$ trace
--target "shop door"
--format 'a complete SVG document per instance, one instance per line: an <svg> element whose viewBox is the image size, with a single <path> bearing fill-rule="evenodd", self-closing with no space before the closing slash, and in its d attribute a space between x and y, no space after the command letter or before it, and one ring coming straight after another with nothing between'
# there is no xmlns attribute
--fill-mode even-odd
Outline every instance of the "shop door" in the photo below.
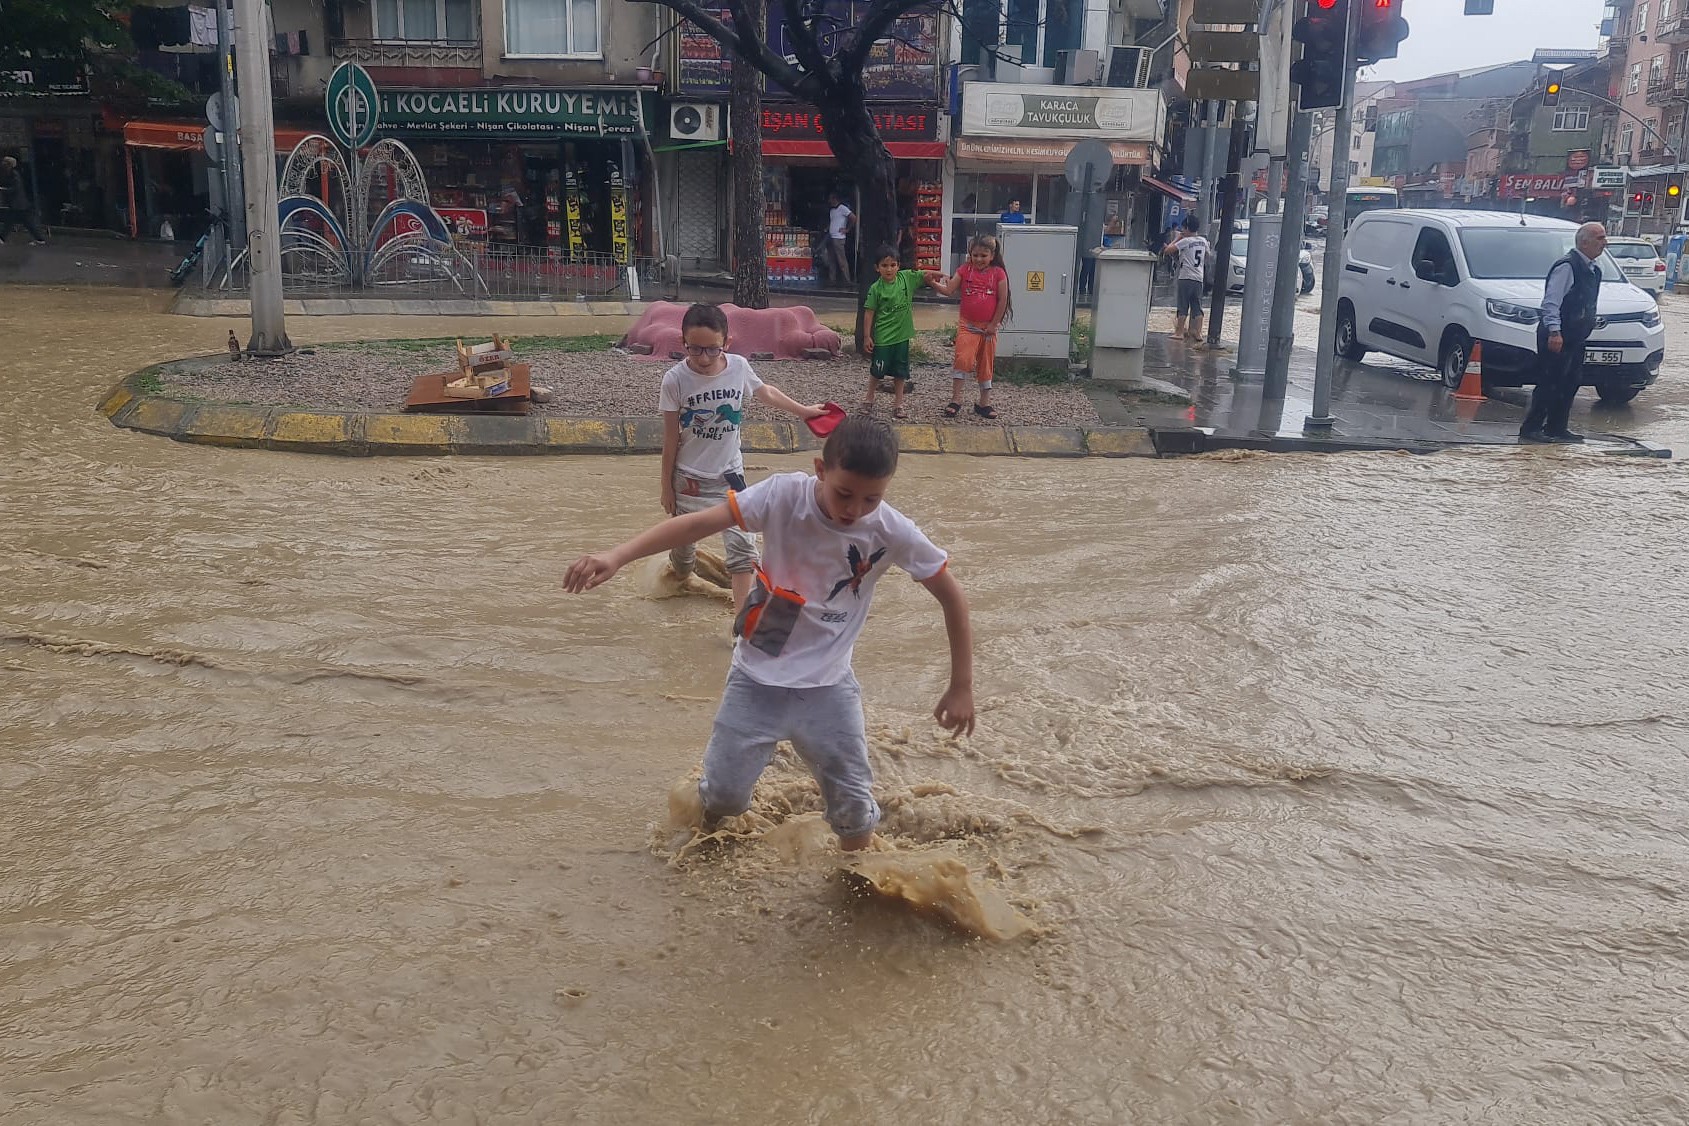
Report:
<svg viewBox="0 0 1689 1126"><path fill-rule="evenodd" d="M694 150L674 153L673 169L674 245L671 251L682 259L683 267L718 266L723 262L720 220L723 197L720 181L721 164L717 149Z"/></svg>

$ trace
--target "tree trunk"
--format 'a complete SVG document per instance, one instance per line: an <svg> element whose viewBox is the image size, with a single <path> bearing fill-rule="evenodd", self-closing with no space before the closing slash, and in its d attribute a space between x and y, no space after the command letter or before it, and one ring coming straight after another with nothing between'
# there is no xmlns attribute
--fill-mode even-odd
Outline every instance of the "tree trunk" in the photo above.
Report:
<svg viewBox="0 0 1689 1126"><path fill-rule="evenodd" d="M766 213L760 128L763 75L753 66L741 59L733 60L730 120L733 139L733 231L734 303L744 308L765 309L770 305L766 255L765 218ZM765 0L746 0L745 7L761 36L765 26Z"/></svg>
<svg viewBox="0 0 1689 1126"><path fill-rule="evenodd" d="M860 76L846 75L816 107L822 111L825 136L840 167L852 173L860 195L860 213L857 217L857 260L855 265L858 293L856 327L857 352L863 352L864 304L868 288L876 278L872 261L881 246L897 247L899 234L892 160L875 129Z"/></svg>

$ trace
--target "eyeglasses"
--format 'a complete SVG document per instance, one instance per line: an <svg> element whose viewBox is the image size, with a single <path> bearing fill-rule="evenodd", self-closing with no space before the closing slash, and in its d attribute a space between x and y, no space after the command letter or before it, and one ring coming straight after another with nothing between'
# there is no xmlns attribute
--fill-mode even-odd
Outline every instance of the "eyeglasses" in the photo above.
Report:
<svg viewBox="0 0 1689 1126"><path fill-rule="evenodd" d="M715 358L721 355L724 349L720 346L702 346L686 345L685 350L688 355L695 358Z"/></svg>

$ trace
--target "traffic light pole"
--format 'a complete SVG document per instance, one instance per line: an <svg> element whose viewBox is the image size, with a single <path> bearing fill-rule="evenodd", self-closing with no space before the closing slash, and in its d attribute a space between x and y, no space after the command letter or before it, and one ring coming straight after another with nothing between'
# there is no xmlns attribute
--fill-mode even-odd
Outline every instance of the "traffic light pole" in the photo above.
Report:
<svg viewBox="0 0 1689 1126"><path fill-rule="evenodd" d="M1347 226L1346 201L1349 178L1348 146L1352 135L1354 94L1357 69L1354 59L1360 4L1350 3L1346 13L1345 47L1341 101L1336 109L1326 245L1323 264L1321 314L1316 359L1312 411L1304 420L1305 430L1330 430L1335 421L1330 412L1331 385L1335 366L1335 333L1344 246ZM1282 286L1289 280L1281 278L1278 283Z"/></svg>
<svg viewBox="0 0 1689 1126"><path fill-rule="evenodd" d="M1283 398L1287 387L1289 362L1294 342L1294 313L1300 278L1298 264L1305 220L1312 127L1312 113L1297 110L1292 116L1287 151L1283 228L1275 277L1277 282L1272 297L1264 394L1271 398ZM1326 261L1331 261L1331 233L1328 225ZM1330 290L1321 288L1322 303ZM1322 287L1331 284L1322 278Z"/></svg>

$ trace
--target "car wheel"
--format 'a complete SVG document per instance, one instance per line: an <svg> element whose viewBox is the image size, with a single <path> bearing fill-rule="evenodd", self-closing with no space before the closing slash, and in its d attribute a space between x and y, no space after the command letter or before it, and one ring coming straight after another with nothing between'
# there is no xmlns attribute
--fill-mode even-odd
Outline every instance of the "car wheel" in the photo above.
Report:
<svg viewBox="0 0 1689 1126"><path fill-rule="evenodd" d="M1608 385L1596 387L1599 401L1602 405L1617 406L1630 403L1643 389L1639 387L1620 385Z"/></svg>
<svg viewBox="0 0 1689 1126"><path fill-rule="evenodd" d="M1472 345L1470 339L1462 330L1456 329L1447 333L1439 361L1439 370L1443 384L1450 390L1458 389L1463 380Z"/></svg>
<svg viewBox="0 0 1689 1126"><path fill-rule="evenodd" d="M1335 327L1334 350L1339 357L1352 362L1358 362L1364 359L1368 350L1359 343L1354 311L1349 302L1345 301L1340 304Z"/></svg>

